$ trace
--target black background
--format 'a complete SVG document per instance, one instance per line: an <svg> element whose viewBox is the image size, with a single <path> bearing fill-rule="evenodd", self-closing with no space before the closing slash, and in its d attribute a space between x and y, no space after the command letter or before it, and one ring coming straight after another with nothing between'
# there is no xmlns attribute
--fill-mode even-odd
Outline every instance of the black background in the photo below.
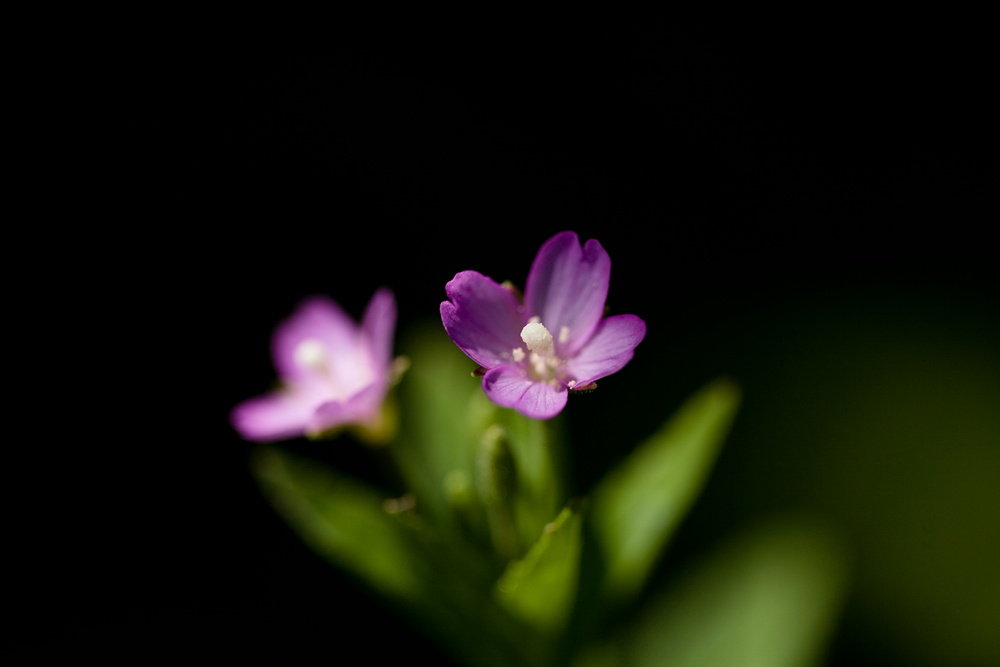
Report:
<svg viewBox="0 0 1000 667"><path fill-rule="evenodd" d="M401 330L423 318L435 318L446 280L463 268L521 282L540 243L564 228L601 241L613 260L610 309L646 318L650 331L631 365L588 400L634 411L627 424L602 422L601 410L571 405L566 416L579 436L576 473L582 490L623 450L610 445L619 431L639 438L681 400L717 374L760 374L742 341L775 313L833 291L877 310L901 301L957 304L963 314L996 326L996 137L992 49L973 41L885 40L682 41L648 38L611 44L600 40L373 45L218 45L191 56L179 44L145 64L116 62L89 94L101 126L115 136L106 156L114 163L87 201L109 203L96 213L125 225L100 237L125 249L111 266L89 261L88 309L114 323L95 336L119 354L86 365L114 390L96 396L103 408L50 446L69 449L69 500L28 522L32 532L54 540L53 567L40 570L30 552L22 579L30 583L9 645L19 657L73 654L124 657L215 655L222 658L284 656L283 664L300 664L326 651L384 665L399 657L441 659L438 649L301 546L259 496L245 465L249 447L230 430L226 413L238 401L267 389L272 378L267 344L272 326L308 294L325 292L357 316L377 286L391 286L399 302ZM835 664L888 664L890 657L845 631L835 645ZM349 440L324 446L323 459L363 476L373 472L364 450ZM686 527L673 558L682 559L728 526ZM289 447L313 453L315 445L296 440Z"/></svg>

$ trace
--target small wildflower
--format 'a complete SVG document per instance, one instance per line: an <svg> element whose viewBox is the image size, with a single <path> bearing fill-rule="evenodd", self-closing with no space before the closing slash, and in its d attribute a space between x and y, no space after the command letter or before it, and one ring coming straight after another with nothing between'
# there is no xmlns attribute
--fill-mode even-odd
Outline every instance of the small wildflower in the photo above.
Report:
<svg viewBox="0 0 1000 667"><path fill-rule="evenodd" d="M383 403L390 385L393 365L392 355L392 338L395 330L396 308L393 295L386 288L376 292L368 304L360 324L356 323L332 300L319 296L306 299L290 317L277 326L272 337L272 358L282 385L278 390L246 400L235 407L230 414L232 425L246 440L273 441L305 435L312 438L339 427L351 425L369 429L376 429L382 418Z"/></svg>
<svg viewBox="0 0 1000 667"><path fill-rule="evenodd" d="M593 389L595 381L618 371L630 360L646 332L645 321L634 315L603 316L610 278L610 258L598 241L590 239L581 247L577 234L568 231L557 234L542 245L534 260L526 281L523 300L517 291L475 271L461 271L445 286L448 299L439 306L444 327L456 346L482 367L483 389L492 402L515 409L529 417L543 419L554 417L565 407L569 390Z"/></svg>

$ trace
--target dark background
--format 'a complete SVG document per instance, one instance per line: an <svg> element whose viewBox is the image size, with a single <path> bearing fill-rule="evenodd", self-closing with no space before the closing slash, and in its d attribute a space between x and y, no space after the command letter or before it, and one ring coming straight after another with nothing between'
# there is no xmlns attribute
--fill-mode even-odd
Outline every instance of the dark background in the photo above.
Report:
<svg viewBox="0 0 1000 667"><path fill-rule="evenodd" d="M92 95L102 123L113 135L111 216L130 220L113 238L129 248L120 269L92 265L102 290L89 292L117 316L108 337L127 346L100 417L79 425L88 437L68 442L71 500L29 526L57 543L54 569L24 568L30 592L10 603L22 610L8 646L20 657L55 655L273 657L298 665L319 654L362 656L371 664L439 656L439 650L300 545L260 497L247 470L248 449L226 422L236 402L267 389L273 377L267 347L271 328L306 294L328 293L356 316L381 284L395 290L401 330L436 314L446 281L463 268L522 283L539 244L564 228L601 241L613 261L609 308L645 318L650 330L631 365L567 412L580 491L706 381L726 373L742 384L746 403L707 490L665 563L663 577L748 519L779 509L811 508L846 530L856 548L858 574L830 655L835 665L987 665L1000 655L981 629L1000 609L983 595L997 590L997 476L1000 376L995 245L997 165L994 48L971 40L877 39L688 42L647 37L633 42L563 41L284 47L221 45L192 55L179 46L143 64L116 62ZM287 445L364 476L375 473L364 449L349 440L320 445L295 440ZM73 526L71 540L52 526Z"/></svg>

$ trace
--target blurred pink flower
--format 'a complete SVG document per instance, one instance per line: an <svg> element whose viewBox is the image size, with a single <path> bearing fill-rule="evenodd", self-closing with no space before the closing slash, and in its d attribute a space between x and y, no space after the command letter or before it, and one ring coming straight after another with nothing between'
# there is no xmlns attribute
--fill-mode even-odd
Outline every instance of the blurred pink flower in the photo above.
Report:
<svg viewBox="0 0 1000 667"><path fill-rule="evenodd" d="M396 321L396 306L392 292L382 288L372 296L359 326L330 298L316 296L305 299L291 316L275 328L271 346L274 365L281 382L281 389L246 400L235 407L230 414L232 426L246 439L256 441L272 441L300 436L315 436L338 427L351 425L372 426L380 420L382 408L391 380L392 344Z"/></svg>

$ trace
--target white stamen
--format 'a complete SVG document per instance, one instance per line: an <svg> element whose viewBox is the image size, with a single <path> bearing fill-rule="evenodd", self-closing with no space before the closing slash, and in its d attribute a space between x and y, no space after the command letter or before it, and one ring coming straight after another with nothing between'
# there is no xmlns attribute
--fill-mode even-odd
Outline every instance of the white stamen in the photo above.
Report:
<svg viewBox="0 0 1000 667"><path fill-rule="evenodd" d="M561 344L565 344L568 340L569 336L569 327L564 325L560 327L558 339Z"/></svg>
<svg viewBox="0 0 1000 667"><path fill-rule="evenodd" d="M543 377L547 375L547 366L551 365L548 357L541 355L536 352L532 352L530 356L530 362L535 372L539 377Z"/></svg>
<svg viewBox="0 0 1000 667"><path fill-rule="evenodd" d="M525 352L523 348L519 347L512 350L514 362L518 362L522 361L525 357Z"/></svg>
<svg viewBox="0 0 1000 667"><path fill-rule="evenodd" d="M318 339L305 339L298 344L294 350L293 357L296 364L301 368L321 371L325 369L326 361L326 353L323 345Z"/></svg>
<svg viewBox="0 0 1000 667"><path fill-rule="evenodd" d="M551 333L539 322L529 322L522 330L521 337L530 351L535 351L544 352L551 348L553 339Z"/></svg>

